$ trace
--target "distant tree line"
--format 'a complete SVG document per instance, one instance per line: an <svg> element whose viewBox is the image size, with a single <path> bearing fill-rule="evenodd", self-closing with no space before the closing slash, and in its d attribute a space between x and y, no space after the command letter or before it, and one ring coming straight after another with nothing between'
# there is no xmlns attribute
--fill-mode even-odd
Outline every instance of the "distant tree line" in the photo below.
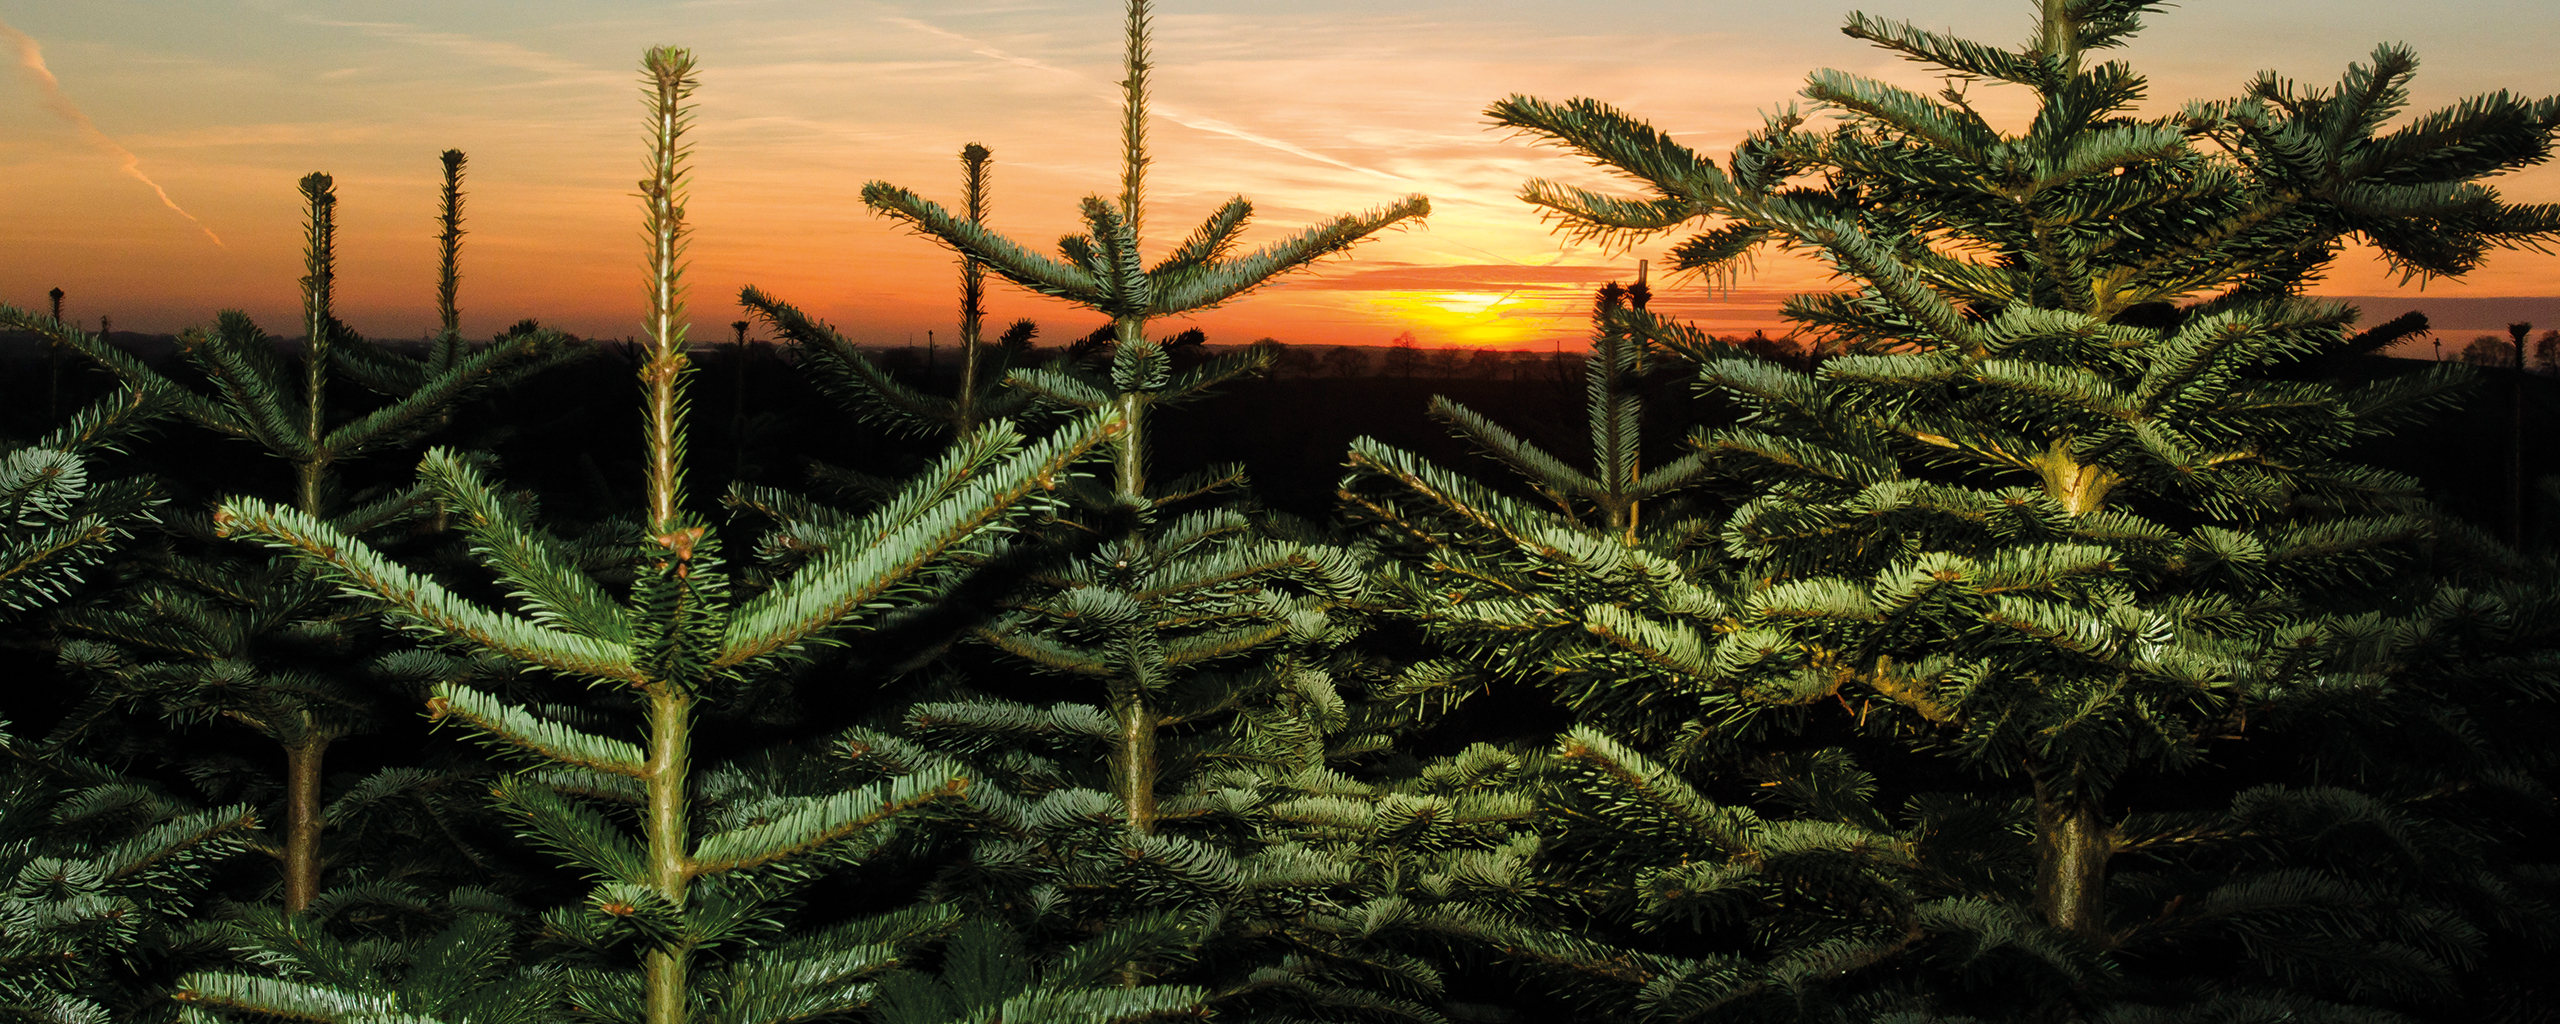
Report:
<svg viewBox="0 0 2560 1024"><path fill-rule="evenodd" d="M1387 344L1377 346L1290 344L1266 336L1249 344L1270 354L1269 376L1280 379L1383 377L1422 379L1521 380L1539 378L1578 379L1586 354L1578 347L1546 350L1476 346L1420 347L1409 332ZM1715 337L1715 341L1781 361L1804 362L1815 349L1809 341L1790 336L1771 338L1756 330L1751 335ZM932 364L924 350L911 345L865 349L883 368L902 373L956 372L954 363ZM1100 345L1089 345L1082 353L1073 345L1045 350L1007 344L1018 365L1097 352ZM1158 342L1178 360L1187 359L1186 350L1210 344L1201 329L1191 328ZM1036 321L1016 320L1008 335L1027 339L1038 334Z"/></svg>

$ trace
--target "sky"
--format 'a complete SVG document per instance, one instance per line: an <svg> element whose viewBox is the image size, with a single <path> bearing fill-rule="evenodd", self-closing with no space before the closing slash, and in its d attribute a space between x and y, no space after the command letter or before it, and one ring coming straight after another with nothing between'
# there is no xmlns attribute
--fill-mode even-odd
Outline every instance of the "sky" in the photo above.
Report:
<svg viewBox="0 0 2560 1024"><path fill-rule="evenodd" d="M338 312L370 337L420 337L435 321L437 154L455 147L469 154L460 304L465 332L487 336L526 316L591 338L638 334L642 308L637 199L644 147L636 61L651 44L686 45L700 60L689 280L695 339L726 339L739 287L756 285L870 344L948 343L956 332L957 271L951 252L863 209L859 188L880 179L957 206L960 147L975 142L994 151L993 226L1043 252L1074 227L1080 196L1117 193L1120 0L0 0L0 48L16 57L0 95L0 301L36 309L60 286L68 318L163 334L242 308L274 334L298 334L302 175L325 170L338 183ZM1606 100L1718 159L1823 66L1935 91L1933 74L1837 32L1852 9L2009 45L2030 29L2030 0L1624 0L1413 2L1382 0L1157 0L1148 221L1152 255L1233 194L1255 202L1249 246L1417 192L1432 199L1431 217L1160 332L1196 325L1218 343L1383 344L1408 332L1419 344L1542 350L1580 343L1590 289L1659 257L1682 233L1617 252L1567 242L1516 196L1526 178L1612 184L1569 154L1488 128L1483 109L1505 95ZM2407 42L2421 57L2413 111L2500 89L2539 97L2560 93L2560 5L2545 1L2201 0L2157 15L2121 56L2151 78L2151 109L2231 95L2261 68L2324 85L2383 41ZM2359 298L2369 321L2426 308L2448 348L2518 318L2560 327L2560 255L2503 251L2467 279L2405 285L2364 252L2347 255L2317 292ZM1823 267L1778 256L1729 289L1658 277L1655 307L1719 333L1784 330L1776 309L1786 295L1826 285ZM1100 316L997 282L987 301L990 328L1028 316L1052 344L1085 334ZM2560 164L2494 180L2510 201L2560 202ZM1999 126L2020 127L2028 104L2015 90L1976 86L1973 98Z"/></svg>

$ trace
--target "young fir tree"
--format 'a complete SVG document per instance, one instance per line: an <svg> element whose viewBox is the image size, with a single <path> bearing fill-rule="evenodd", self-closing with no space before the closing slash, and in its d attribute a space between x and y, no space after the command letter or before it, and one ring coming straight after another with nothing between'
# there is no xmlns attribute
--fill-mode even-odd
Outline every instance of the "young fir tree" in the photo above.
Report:
<svg viewBox="0 0 2560 1024"><path fill-rule="evenodd" d="M1120 979L1197 980L1212 987L1215 1012L1248 1020L1343 1015L1432 1021L1445 994L1438 969L1390 941L1465 929L1475 902L1525 873L1522 822L1529 810L1516 757L1485 747L1388 780L1361 781L1341 770L1385 749L1384 719L1350 699L1340 646L1355 632L1366 583L1360 557L1302 528L1234 506L1198 508L1197 499L1243 483L1231 467L1160 485L1149 479L1147 425L1152 408L1190 399L1265 362L1262 349L1182 365L1144 330L1151 319L1217 304L1428 208L1418 196L1379 212L1336 220L1250 255L1230 256L1251 206L1232 199L1168 256L1150 265L1141 257L1148 87L1147 4L1128 5L1120 199L1085 200L1086 233L1065 238L1051 261L885 182L865 187L866 203L921 230L1018 285L1094 308L1113 322L1060 365L1011 372L1008 382L1054 407L1119 410L1131 430L1118 441L1110 484L1059 514L1038 543L1013 544L1001 557L1028 575L969 631L998 661L972 672L965 649L937 669L946 674L900 714L844 737L875 773L958 772L976 779L965 828L921 839L921 849L949 864L934 885L939 898L1006 920L1035 948L1056 949L1088 930L1176 915L1190 931L1181 957L1125 954ZM812 345L828 336L785 306L747 296L782 334ZM1026 667L1069 684L1044 700L996 679Z"/></svg>
<svg viewBox="0 0 2560 1024"><path fill-rule="evenodd" d="M1236 603L1249 576L1275 570L1297 571L1308 559L1287 544L1222 543L1250 532L1236 512L1208 512L1160 527L1153 524L1155 510L1230 482L1233 474L1216 474L1155 489L1147 476L1147 413L1152 407L1185 400L1260 366L1260 352L1229 355L1177 376L1144 328L1148 321L1229 301L1276 276L1346 248L1392 223L1427 214L1428 202L1417 195L1380 211L1339 218L1247 255L1230 255L1252 211L1242 197L1230 199L1175 250L1149 268L1141 256L1149 30L1145 0L1127 4L1121 192L1116 203L1094 195L1081 204L1087 232L1060 240L1061 260L1041 257L982 226L883 181L864 186L864 203L943 242L1020 286L1095 309L1113 320L1115 338L1104 373L1071 366L1016 372L1010 382L1062 407L1114 411L1121 419L1106 509L1128 522L1094 525L1107 539L1074 573L1064 590L1077 600L1130 603L1105 619L1145 635L1114 644L1046 639L1030 626L1036 612L987 630L990 641L1057 671L1103 678L1115 727L1114 786L1133 834L1153 833L1157 774L1154 751L1163 688L1180 665L1236 655L1287 634L1286 609L1218 608ZM1168 601L1203 602L1185 626L1166 619Z"/></svg>
<svg viewBox="0 0 2560 1024"><path fill-rule="evenodd" d="M216 514L223 531L281 548L351 591L385 603L412 630L466 651L601 686L628 697L595 711L510 701L462 684L438 684L429 710L540 766L506 781L495 794L531 838L595 881L587 900L544 914L546 936L573 948L564 980L581 1015L654 1024L791 1021L854 1011L871 995L871 975L895 962L899 946L940 920L932 909L857 919L805 934L787 934L780 919L798 887L829 862L856 857L906 809L962 791L967 779L926 772L850 789L757 762L703 770L691 756L695 710L745 677L799 656L961 544L1008 521L1022 504L1122 425L1109 413L1082 418L1048 440L1026 445L1009 426L989 423L893 500L830 535L827 553L749 599L733 602L716 534L681 502L685 447L684 166L694 64L687 50L659 47L642 61L651 148L641 194L646 212L648 335L639 375L644 400L645 530L628 592L617 596L576 567L574 556L452 452L431 451L421 471L519 611L492 610L398 564L320 518L269 502L235 497ZM351 981L205 974L188 981L194 1006L351 1022L369 1013L434 1013L427 997L376 992Z"/></svg>
<svg viewBox="0 0 2560 1024"><path fill-rule="evenodd" d="M226 721L245 725L283 748L280 827L271 850L280 863L284 906L297 912L319 893L329 858L323 847L326 751L335 740L374 728L374 707L357 653L370 613L340 599L333 588L300 578L278 559L214 542L200 515L170 516L171 531L192 544L172 547L132 590L67 615L64 626L91 639L64 645L65 665L95 681L94 698L56 733L65 742L131 704L150 703L179 726ZM418 509L421 494L413 489L349 494L338 468L363 456L414 442L443 424L455 402L565 359L555 331L509 335L473 352L449 329L420 358L399 354L358 335L334 317L336 198L330 176L315 173L299 182L307 207L304 346L298 369L246 315L226 310L209 331L190 329L180 343L197 383L163 374L98 338L59 322L0 307L0 319L47 334L197 425L256 445L291 466L290 501L305 515L329 519L351 536L402 522ZM446 240L457 237L459 153L447 154ZM355 383L383 399L333 403L333 378ZM440 299L451 322L452 246L448 243ZM261 788L264 774L252 772L251 789Z"/></svg>
<svg viewBox="0 0 2560 1024"><path fill-rule="evenodd" d="M1773 994L1790 1013L1973 1012L2030 1019L2279 1012L2370 1019L2441 993L2499 918L2497 858L2429 812L2416 770L2353 792L2302 786L2158 799L2165 776L2239 750L2218 739L2373 711L2483 605L2460 589L2405 585L2411 546L2437 530L2412 481L2353 462L2349 447L2441 399L2454 377L2435 372L2359 385L2304 379L2307 359L2353 348L2351 310L2297 295L2348 239L2367 241L2409 273L2460 274L2492 247L2537 244L2560 232L2560 208L2506 204L2476 179L2543 159L2560 120L2560 101L2481 96L2387 134L2415 60L2390 46L2326 91L2261 76L2242 99L2139 119L2140 77L2087 55L2122 43L2153 4L2049 0L2026 46L2007 51L1856 15L1845 31L1956 75L2031 89L2040 108L2022 136L1998 134L1952 89L1934 99L1840 72L1816 72L1805 95L1846 115L1836 131L1812 131L1792 112L1746 140L1722 168L1603 104L1510 98L1490 110L1497 122L1567 146L1653 190L1637 200L1533 181L1523 196L1584 236L1627 242L1701 218L1713 226L1672 248L1675 268L1729 274L1765 244L1823 257L1854 289L1794 299L1790 317L1832 334L1835 354L1810 372L1741 353L1642 311L1611 313L1619 329L1699 361L1702 383L1743 403L1744 421L1697 438L1716 463L1743 474L1755 494L1714 530L1724 563L1679 580L1709 598L1674 607L1634 573L1595 600L1578 579L1448 571L1436 608L1584 630L1642 669L1620 682L1557 665L1561 694L1600 723L1692 755L1833 705L1850 717L1831 726L1928 756L1937 776L1900 783L1964 791L1914 797L1892 823L1870 803L1877 781L1836 750L1764 759L1768 791L1795 815L1830 825L1885 888L1837 886L1812 908L1855 927L1819 939L1807 968L1626 976L1631 1013L1740 1014ZM1576 841L1634 865L1639 916L1713 931L1769 913L1764 878L1725 859L1773 830L1698 798L1696 787L1597 734L1576 734L1564 751L1602 769L1586 794L1621 793ZM2429 826L2431 857L2388 864L2324 854L2320 805L2365 800L2362 821ZM2511 685L2431 710L2433 730L2460 734L2476 709L2519 700ZM2504 633L2508 665L2549 673L2539 624ZM2513 755L2439 770L2436 786L2485 784L2518 766ZM1534 534L1518 513L1471 528ZM2132 783L2164 809L2127 803ZM1444 510L1492 506L1466 493Z"/></svg>

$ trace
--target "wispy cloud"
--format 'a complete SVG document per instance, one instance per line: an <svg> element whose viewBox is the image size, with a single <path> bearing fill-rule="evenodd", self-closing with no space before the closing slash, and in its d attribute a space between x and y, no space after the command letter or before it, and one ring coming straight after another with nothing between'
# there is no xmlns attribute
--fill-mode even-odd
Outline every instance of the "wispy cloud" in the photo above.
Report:
<svg viewBox="0 0 2560 1024"><path fill-rule="evenodd" d="M1620 266L1543 266L1510 264L1378 266L1332 277L1305 276L1291 279L1301 289L1356 291L1442 291L1497 292L1528 288L1577 288L1627 276L1631 268Z"/></svg>
<svg viewBox="0 0 2560 1024"><path fill-rule="evenodd" d="M887 15L883 20L912 30L947 39L970 48L971 53L1027 68L1060 75L1082 82L1090 82L1083 75L1070 69L1004 51L967 36L944 29L921 20L901 15Z"/></svg>
<svg viewBox="0 0 2560 1024"><path fill-rule="evenodd" d="M326 27L349 29L384 40L451 53L483 64L535 72L563 80L614 80L617 76L573 60L506 41L488 39L461 33L437 31L406 23L338 20L306 17L305 22Z"/></svg>
<svg viewBox="0 0 2560 1024"><path fill-rule="evenodd" d="M1316 162L1411 185L1411 179L1387 171L1356 165L1225 121L1158 102L1152 105L1152 114L1188 128L1226 136ZM969 48L971 53L1029 69L1064 76L1084 86L1091 95L1108 104L1118 105L1122 97L1118 91L1106 88L1080 72L1032 58L1010 53L972 38L904 15L887 15L883 20L920 32L948 39Z"/></svg>
<svg viewBox="0 0 2560 1024"><path fill-rule="evenodd" d="M227 248L218 235L193 215L174 202L165 189L140 169L140 158L110 138L62 91L58 79L50 72L43 59L40 46L35 39L0 20L0 34L4 34L16 45L21 65L40 92L47 109L66 120L86 139L116 158L122 171L150 187L167 208L192 222L218 247Z"/></svg>
<svg viewBox="0 0 2560 1024"><path fill-rule="evenodd" d="M1410 185L1411 179L1382 170L1360 166L1318 153L1290 143L1246 130L1224 121L1195 114L1161 104L1155 104L1154 114L1196 130L1226 135L1247 142L1288 153L1310 160Z"/></svg>

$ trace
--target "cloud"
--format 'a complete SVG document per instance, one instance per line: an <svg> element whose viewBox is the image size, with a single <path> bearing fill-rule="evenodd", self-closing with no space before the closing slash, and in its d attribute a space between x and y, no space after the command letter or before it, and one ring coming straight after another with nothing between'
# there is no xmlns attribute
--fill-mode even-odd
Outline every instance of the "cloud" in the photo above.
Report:
<svg viewBox="0 0 2560 1024"><path fill-rule="evenodd" d="M1157 104L1153 111L1156 115L1197 130L1226 135L1247 142L1263 146L1315 161L1401 183L1411 184L1413 180L1386 171L1360 166L1318 153L1290 143L1251 132L1224 121Z"/></svg>
<svg viewBox="0 0 2560 1024"><path fill-rule="evenodd" d="M1157 103L1151 105L1151 114L1192 129L1223 135L1309 160L1410 185L1411 179L1385 171L1361 166L1319 153L1286 141L1257 133L1223 120ZM1080 72L998 49L961 34L909 17L891 14L883 19L890 23L954 41L970 48L971 53L1025 68L1065 76L1087 87L1089 92L1098 99L1115 106L1121 102L1120 92L1102 89Z"/></svg>
<svg viewBox="0 0 2560 1024"><path fill-rule="evenodd" d="M307 23L328 27L349 29L378 38L410 45L447 51L485 64L541 73L559 80L596 81L617 80L617 76L578 62L516 44L457 33L434 31L404 23L353 21L307 18Z"/></svg>
<svg viewBox="0 0 2560 1024"><path fill-rule="evenodd" d="M1526 288L1580 288L1614 280L1632 280L1632 268L1621 263L1608 265L1558 265L1494 264L1427 265L1411 264L1381 265L1331 277L1302 276L1291 279L1296 287L1319 290L1376 291L1443 291L1496 292ZM1777 292L1782 296L1793 292Z"/></svg>
<svg viewBox="0 0 2560 1024"><path fill-rule="evenodd" d="M58 81L45 64L38 41L0 20L0 34L8 37L17 47L21 65L41 93L45 107L71 124L80 135L118 160L120 170L150 187L167 208L192 222L218 247L227 248L218 235L193 215L174 202L165 189L141 170L139 157L110 138L64 94Z"/></svg>
<svg viewBox="0 0 2560 1024"><path fill-rule="evenodd" d="M913 30L948 39L971 48L970 52L1029 69L1056 74L1083 82L1085 77L1072 70L1030 58L1013 54L920 20L900 15L887 15L884 20Z"/></svg>

